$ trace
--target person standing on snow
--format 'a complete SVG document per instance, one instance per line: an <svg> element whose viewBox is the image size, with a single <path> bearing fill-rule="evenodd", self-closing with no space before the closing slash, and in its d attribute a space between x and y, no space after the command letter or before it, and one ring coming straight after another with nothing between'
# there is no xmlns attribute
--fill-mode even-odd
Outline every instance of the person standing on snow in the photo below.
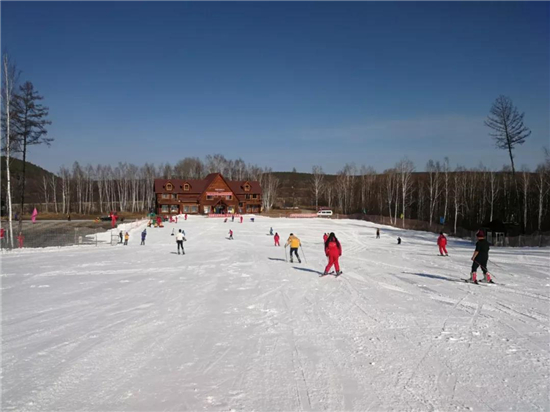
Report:
<svg viewBox="0 0 550 412"><path fill-rule="evenodd" d="M447 250L446 249L447 239L443 233L444 232L440 232L440 234L437 240L437 243L439 247L439 251L441 256L448 256Z"/></svg>
<svg viewBox="0 0 550 412"><path fill-rule="evenodd" d="M341 273L339 265L339 257L341 256L342 252L341 244L340 243L333 232L331 232L325 243L325 253L329 260L324 272L323 276L328 274L332 266L334 265L336 272L336 276L339 276Z"/></svg>
<svg viewBox="0 0 550 412"><path fill-rule="evenodd" d="M229 235L229 239L232 240L233 240L233 232L230 228Z"/></svg>
<svg viewBox="0 0 550 412"><path fill-rule="evenodd" d="M277 232L276 232L274 236L275 247L276 246L280 246L279 239L280 241L280 237Z"/></svg>
<svg viewBox="0 0 550 412"><path fill-rule="evenodd" d="M270 233L269 234L273 236L273 229L274 228L270 227Z"/></svg>
<svg viewBox="0 0 550 412"><path fill-rule="evenodd" d="M144 229L141 234L141 244L139 245L145 245L145 241L146 237L147 234L146 229Z"/></svg>
<svg viewBox="0 0 550 412"><path fill-rule="evenodd" d="M184 248L183 246L183 242L186 240L183 234L181 228L176 235L177 251L179 256L180 252L180 247L181 249L183 254L185 254Z"/></svg>
<svg viewBox="0 0 550 412"><path fill-rule="evenodd" d="M128 245L129 235L129 234L127 231L124 236L124 245Z"/></svg>
<svg viewBox="0 0 550 412"><path fill-rule="evenodd" d="M119 239L121 240L118 242L122 244L123 242L123 232L122 229L119 233Z"/></svg>
<svg viewBox="0 0 550 412"><path fill-rule="evenodd" d="M484 281L488 283L494 283L491 278L491 276L487 269L488 255L490 247L488 242L485 237L485 234L483 230L479 230L476 234L477 240L476 244L476 248L473 255L471 259L473 262L472 267L472 271L470 281L477 284L477 268L480 266L484 275Z"/></svg>
<svg viewBox="0 0 550 412"><path fill-rule="evenodd" d="M299 238L298 238L291 233L284 247L286 248L286 247L290 245L290 262L293 263L293 259L292 254L294 253L299 263L301 263L301 260L298 254L298 249L301 245Z"/></svg>
<svg viewBox="0 0 550 412"><path fill-rule="evenodd" d="M328 233L324 233L323 238L323 243L327 243L326 242L329 236Z"/></svg>
<svg viewBox="0 0 550 412"><path fill-rule="evenodd" d="M379 239L380 237L380 230L381 229L377 228L376 233L376 238Z"/></svg>
<svg viewBox="0 0 550 412"><path fill-rule="evenodd" d="M400 245L402 240L401 239L399 236L397 239L397 244Z"/></svg>

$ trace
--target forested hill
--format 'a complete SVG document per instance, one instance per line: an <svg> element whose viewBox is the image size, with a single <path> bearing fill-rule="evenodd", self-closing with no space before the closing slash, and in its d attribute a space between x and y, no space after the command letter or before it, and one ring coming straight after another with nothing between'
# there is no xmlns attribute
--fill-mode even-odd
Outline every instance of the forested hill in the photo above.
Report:
<svg viewBox="0 0 550 412"><path fill-rule="evenodd" d="M38 203L43 202L43 184L44 186L43 178L45 177L48 183L51 181L51 178L54 174L30 162L26 162L26 178L25 203ZM10 162L12 197L13 203L18 203L20 198L20 191L19 186L22 178L23 160L11 157ZM2 200L5 201L7 179L6 166L6 157L2 155L0 159L1 173Z"/></svg>

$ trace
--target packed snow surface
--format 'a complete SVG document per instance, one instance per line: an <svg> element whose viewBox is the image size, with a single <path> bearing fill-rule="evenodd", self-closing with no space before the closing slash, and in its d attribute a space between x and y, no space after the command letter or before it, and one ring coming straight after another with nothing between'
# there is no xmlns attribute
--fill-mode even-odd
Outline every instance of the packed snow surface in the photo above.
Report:
<svg viewBox="0 0 550 412"><path fill-rule="evenodd" d="M439 257L435 234L381 227L381 239L375 239L375 224L351 220L291 219L256 217L256 222L224 223L223 219L195 217L159 228L149 228L145 247L139 245L142 225L131 230L129 245L28 249L2 253L2 411L114 411L245 410L270 411L323 410L429 410L526 411L549 410L549 315L550 289L548 248L492 248L489 265L498 285L472 285L460 280L468 277L473 246L470 241L449 239L449 257ZM326 263L322 242L323 232L334 231L343 245L342 276L319 277ZM302 264L285 262L285 248L274 246L269 227L280 234L282 245L291 231L303 241ZM185 255L177 255L173 228L186 230ZM235 240L228 240L228 229L233 229ZM397 246L397 235L404 241Z"/></svg>

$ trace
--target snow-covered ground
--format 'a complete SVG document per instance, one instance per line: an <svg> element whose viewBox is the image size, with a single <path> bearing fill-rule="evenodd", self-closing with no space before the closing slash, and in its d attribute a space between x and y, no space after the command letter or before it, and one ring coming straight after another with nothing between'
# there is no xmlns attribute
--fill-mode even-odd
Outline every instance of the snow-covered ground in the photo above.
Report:
<svg viewBox="0 0 550 412"><path fill-rule="evenodd" d="M140 226L131 231L129 246L74 247L18 250L2 254L2 411L117 411L236 410L277 411L312 410L505 410L524 411L549 410L549 353L550 249L492 249L490 267L499 285L470 285L459 280L468 276L473 246L470 242L450 239L449 258L437 256L436 235L382 227L382 239L375 239L375 225L362 221L309 219L274 219L258 216L256 222L232 223L200 217L148 231L146 246L139 246ZM322 245L322 233L334 230L343 244L342 277L318 277L326 262ZM285 240L292 231L304 242L302 264L285 262L284 248L273 247L270 226ZM172 227L186 230L185 255L177 255ZM233 228L235 240L227 240L228 229ZM401 236L404 243L396 245L396 237Z"/></svg>

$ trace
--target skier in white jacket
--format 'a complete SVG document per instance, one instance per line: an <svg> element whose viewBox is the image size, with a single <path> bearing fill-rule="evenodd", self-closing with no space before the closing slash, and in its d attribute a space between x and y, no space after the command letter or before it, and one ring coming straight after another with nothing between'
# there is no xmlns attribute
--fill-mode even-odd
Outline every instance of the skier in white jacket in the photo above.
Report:
<svg viewBox="0 0 550 412"><path fill-rule="evenodd" d="M186 241L181 229L178 230L180 231L176 234L176 238L177 248L178 254L180 254L180 248L181 246L182 253L185 254L184 248L183 246L183 242Z"/></svg>

